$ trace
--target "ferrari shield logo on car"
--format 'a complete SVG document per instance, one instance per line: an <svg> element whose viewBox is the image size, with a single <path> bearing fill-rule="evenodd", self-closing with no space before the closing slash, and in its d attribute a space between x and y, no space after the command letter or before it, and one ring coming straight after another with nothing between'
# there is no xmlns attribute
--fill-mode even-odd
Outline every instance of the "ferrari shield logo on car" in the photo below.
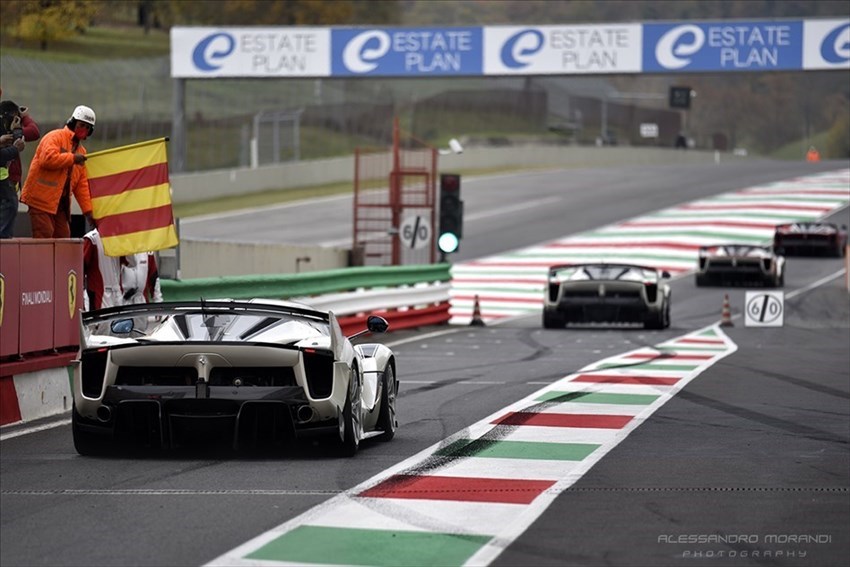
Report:
<svg viewBox="0 0 850 567"><path fill-rule="evenodd" d="M77 283L77 276L75 270L70 270L68 274L68 294L69 318L73 319L76 309Z"/></svg>

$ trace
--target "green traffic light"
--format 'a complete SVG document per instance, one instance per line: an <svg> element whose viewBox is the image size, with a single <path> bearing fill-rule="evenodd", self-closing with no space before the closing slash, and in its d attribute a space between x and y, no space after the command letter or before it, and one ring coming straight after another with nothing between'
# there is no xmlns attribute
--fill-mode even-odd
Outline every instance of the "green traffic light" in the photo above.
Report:
<svg viewBox="0 0 850 567"><path fill-rule="evenodd" d="M459 244L459 240L457 236L453 233L448 232L440 235L438 241L438 247L440 251L447 254L455 252L458 248Z"/></svg>

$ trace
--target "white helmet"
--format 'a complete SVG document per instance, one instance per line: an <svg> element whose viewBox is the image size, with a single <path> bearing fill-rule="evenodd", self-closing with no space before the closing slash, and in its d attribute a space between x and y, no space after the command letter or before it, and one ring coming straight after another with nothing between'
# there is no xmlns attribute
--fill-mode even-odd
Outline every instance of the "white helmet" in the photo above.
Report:
<svg viewBox="0 0 850 567"><path fill-rule="evenodd" d="M75 108L72 114L71 118L80 121L85 122L93 126L95 125L96 117L94 111L90 108L86 106L80 105Z"/></svg>

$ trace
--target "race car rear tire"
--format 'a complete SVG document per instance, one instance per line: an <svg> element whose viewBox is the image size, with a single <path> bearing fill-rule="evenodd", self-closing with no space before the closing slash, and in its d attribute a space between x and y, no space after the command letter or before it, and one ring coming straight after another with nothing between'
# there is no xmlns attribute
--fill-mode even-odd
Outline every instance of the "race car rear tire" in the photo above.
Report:
<svg viewBox="0 0 850 567"><path fill-rule="evenodd" d="M342 424L343 434L340 442L339 451L342 456L351 457L355 455L359 447L360 433L356 430L361 427L360 412L360 395L359 386L357 378L357 370L355 369L351 372L353 374L341 416Z"/></svg>
<svg viewBox="0 0 850 567"><path fill-rule="evenodd" d="M384 431L378 438L383 441L390 441L393 437L398 425L396 410L396 381L394 377L392 365L388 365L383 377L380 404L380 411L377 424L378 429Z"/></svg>
<svg viewBox="0 0 850 567"><path fill-rule="evenodd" d="M566 324L565 317L560 312L543 309L543 327L547 329L560 329L564 328Z"/></svg>
<svg viewBox="0 0 850 567"><path fill-rule="evenodd" d="M79 455L86 456L99 456L107 453L109 441L107 438L99 436L90 432L82 430L81 425L83 419L78 413L75 407L72 406L72 433L74 446Z"/></svg>
<svg viewBox="0 0 850 567"><path fill-rule="evenodd" d="M700 276L699 274L695 276L695 283L696 287L702 287L707 286L709 282L707 276L701 275Z"/></svg>
<svg viewBox="0 0 850 567"><path fill-rule="evenodd" d="M645 329L659 330L663 329L669 326L669 312L666 308L661 310L650 319L644 322L644 327Z"/></svg>

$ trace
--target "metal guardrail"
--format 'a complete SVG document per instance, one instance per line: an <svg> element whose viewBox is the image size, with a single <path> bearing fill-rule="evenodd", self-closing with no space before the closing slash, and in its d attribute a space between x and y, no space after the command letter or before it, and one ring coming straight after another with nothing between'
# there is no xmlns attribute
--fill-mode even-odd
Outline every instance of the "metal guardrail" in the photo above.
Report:
<svg viewBox="0 0 850 567"><path fill-rule="evenodd" d="M381 310L414 308L447 302L449 298L450 282L440 282L438 283L424 283L388 289L384 288L368 289L358 291L330 294L314 297L298 297L293 300L301 301L321 310L332 310L338 317Z"/></svg>
<svg viewBox="0 0 850 567"><path fill-rule="evenodd" d="M284 299L382 287L394 287L429 282L449 282L451 278L448 263L441 264L377 267L356 267L318 272L311 272L295 274L255 275L203 278L184 280L161 280L161 286L164 299L170 301L205 299L248 299L258 297Z"/></svg>
<svg viewBox="0 0 850 567"><path fill-rule="evenodd" d="M301 301L319 309L333 311L339 318L340 324L346 334L356 332L365 326L366 317L372 313L385 317L394 330L447 323L449 319L450 264L444 264L383 267L362 267L298 274L239 276L185 280L163 280L161 284L164 298L170 301L198 299L245 299L257 297Z"/></svg>

